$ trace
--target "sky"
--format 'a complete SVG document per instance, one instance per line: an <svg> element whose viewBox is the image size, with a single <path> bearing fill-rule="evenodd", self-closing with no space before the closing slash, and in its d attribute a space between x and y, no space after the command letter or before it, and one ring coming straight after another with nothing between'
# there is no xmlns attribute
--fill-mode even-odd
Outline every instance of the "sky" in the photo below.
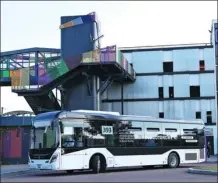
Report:
<svg viewBox="0 0 218 183"><path fill-rule="evenodd" d="M60 17L82 14L87 14L91 12L96 12L101 25L101 32L104 36L101 43L102 47L116 44L119 47L148 46L153 45L181 44L196 43L210 43L210 32L212 20L217 18L217 1L158 1L115 1L77 1L17 1L3 1L1 4L1 52L32 47L37 47L60 48ZM23 97L18 96L16 93L12 93L10 87L3 87L1 90L1 106L4 107L4 112L16 110L26 110L31 111L30 107Z"/></svg>

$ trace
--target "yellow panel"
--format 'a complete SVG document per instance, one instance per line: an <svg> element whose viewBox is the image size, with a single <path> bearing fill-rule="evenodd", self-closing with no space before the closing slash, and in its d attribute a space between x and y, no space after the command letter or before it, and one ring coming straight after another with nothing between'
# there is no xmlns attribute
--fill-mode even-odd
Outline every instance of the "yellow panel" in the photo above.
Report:
<svg viewBox="0 0 218 183"><path fill-rule="evenodd" d="M89 52L83 53L82 56L82 63L91 63L92 61L92 56L93 52L91 51Z"/></svg>
<svg viewBox="0 0 218 183"><path fill-rule="evenodd" d="M29 87L29 68L22 68L21 71L21 77L20 84L22 87L23 88L27 87L28 85Z"/></svg>
<svg viewBox="0 0 218 183"><path fill-rule="evenodd" d="M93 56L92 54L93 60L93 62L98 62L99 64L100 60L100 50L97 50L93 51Z"/></svg>

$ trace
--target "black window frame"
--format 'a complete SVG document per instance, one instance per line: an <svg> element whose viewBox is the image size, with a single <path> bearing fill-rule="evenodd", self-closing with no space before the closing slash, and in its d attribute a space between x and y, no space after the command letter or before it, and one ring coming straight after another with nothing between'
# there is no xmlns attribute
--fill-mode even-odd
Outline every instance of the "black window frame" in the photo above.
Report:
<svg viewBox="0 0 218 183"><path fill-rule="evenodd" d="M169 98L174 98L174 88L175 87L171 86L169 88ZM171 96L171 94L172 94L172 95Z"/></svg>
<svg viewBox="0 0 218 183"><path fill-rule="evenodd" d="M164 112L159 112L159 118L164 118Z"/></svg>
<svg viewBox="0 0 218 183"><path fill-rule="evenodd" d="M168 72L166 73L173 72L174 68L173 70L173 61L168 61L170 62L163 62L163 72L165 73Z"/></svg>
<svg viewBox="0 0 218 183"><path fill-rule="evenodd" d="M201 119L201 111L196 111L196 119Z"/></svg>
<svg viewBox="0 0 218 183"><path fill-rule="evenodd" d="M199 70L201 71L205 71L205 61L204 60L200 60L199 63ZM201 67L203 64L203 70Z"/></svg>
<svg viewBox="0 0 218 183"><path fill-rule="evenodd" d="M164 88L162 87L158 87L158 91L159 99L163 99L164 97Z"/></svg>
<svg viewBox="0 0 218 183"><path fill-rule="evenodd" d="M193 85L195 86L191 85L190 88L190 97L201 97L200 86L201 85ZM196 92L200 95L193 95L197 93ZM197 90L198 90L198 91L197 92Z"/></svg>
<svg viewBox="0 0 218 183"><path fill-rule="evenodd" d="M211 124L212 122L212 111L207 111L206 114L206 119L208 120L206 120L208 124Z"/></svg>

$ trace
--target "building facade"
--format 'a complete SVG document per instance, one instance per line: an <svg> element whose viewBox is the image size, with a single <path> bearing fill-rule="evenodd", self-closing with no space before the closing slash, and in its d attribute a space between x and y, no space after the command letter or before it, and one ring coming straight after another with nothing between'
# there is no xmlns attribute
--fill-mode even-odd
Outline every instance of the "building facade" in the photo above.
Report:
<svg viewBox="0 0 218 183"><path fill-rule="evenodd" d="M111 85L109 89L104 94L102 101L102 110L117 111L123 114L146 115L163 118L176 119L202 119L205 123L207 129L211 132L207 139L213 143L213 153L217 154L217 100L216 83L215 54L215 34L211 36L211 43L205 44L194 44L145 47L120 48L128 60L133 66L136 72L137 77L135 82L131 84L123 84L125 85L115 84ZM211 35L215 32L211 30ZM213 30L214 30L214 21L213 23Z"/></svg>

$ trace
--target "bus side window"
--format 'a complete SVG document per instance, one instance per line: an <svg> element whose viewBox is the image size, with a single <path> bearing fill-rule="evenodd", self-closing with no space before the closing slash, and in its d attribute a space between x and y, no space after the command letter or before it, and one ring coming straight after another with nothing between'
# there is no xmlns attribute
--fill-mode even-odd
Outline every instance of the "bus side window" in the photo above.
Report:
<svg viewBox="0 0 218 183"><path fill-rule="evenodd" d="M144 146L158 147L162 145L162 139L164 135L163 132L162 128L162 124L157 122L158 123L153 122L149 122L144 124L145 126L145 142Z"/></svg>
<svg viewBox="0 0 218 183"><path fill-rule="evenodd" d="M165 138L163 138L163 146L180 146L180 131L178 127L179 126L172 123L167 123L163 125Z"/></svg>

